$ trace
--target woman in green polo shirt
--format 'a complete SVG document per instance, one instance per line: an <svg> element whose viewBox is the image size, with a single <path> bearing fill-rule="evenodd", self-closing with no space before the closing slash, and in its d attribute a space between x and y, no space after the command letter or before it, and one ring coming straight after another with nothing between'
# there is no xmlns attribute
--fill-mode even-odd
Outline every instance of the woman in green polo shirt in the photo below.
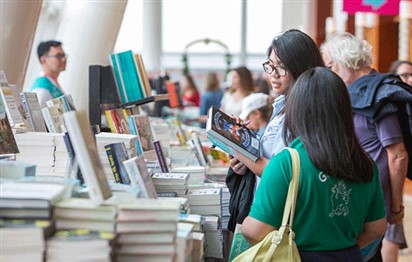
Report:
<svg viewBox="0 0 412 262"><path fill-rule="evenodd" d="M303 261L362 261L361 249L385 233L386 222L383 195L376 166L360 147L354 132L350 99L344 82L334 73L326 68L317 67L308 70L300 76L290 94L285 106L284 136L287 144L299 152L301 164L299 186L293 228L296 234L296 242ZM243 223L242 232L246 239L253 244L259 242L271 231L279 228L289 184L291 180L292 171L290 154L285 150L272 158L262 174L262 179L249 215Z"/></svg>

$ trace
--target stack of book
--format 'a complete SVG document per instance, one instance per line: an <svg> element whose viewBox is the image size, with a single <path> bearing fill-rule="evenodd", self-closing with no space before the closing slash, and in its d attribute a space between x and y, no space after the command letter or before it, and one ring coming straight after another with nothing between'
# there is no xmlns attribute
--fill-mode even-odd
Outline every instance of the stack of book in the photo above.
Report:
<svg viewBox="0 0 412 262"><path fill-rule="evenodd" d="M55 204L54 217L57 230L68 230L85 229L93 231L100 231L114 233L115 223L116 209L114 205L95 205L90 199L82 198L67 198Z"/></svg>
<svg viewBox="0 0 412 262"><path fill-rule="evenodd" d="M206 178L206 168L203 166L188 166L184 167L176 167L171 169L170 172L173 173L188 173L189 175L188 185L191 186L189 185L203 184Z"/></svg>
<svg viewBox="0 0 412 262"><path fill-rule="evenodd" d="M192 238L193 224L189 223L185 223L179 222L177 226L177 230L176 249L177 251L176 262L180 262L191 261L192 257L193 247L193 240Z"/></svg>
<svg viewBox="0 0 412 262"><path fill-rule="evenodd" d="M62 199L66 191L66 186L61 184L40 183L32 182L9 182L9 183L0 183L0 218L13 219L41 219L50 220L52 212L52 205L61 199Z"/></svg>
<svg viewBox="0 0 412 262"><path fill-rule="evenodd" d="M155 173L152 177L153 182L156 189L156 192L176 192L178 196L182 197L186 197L186 193L188 189L188 181L190 177L190 175L186 173Z"/></svg>
<svg viewBox="0 0 412 262"><path fill-rule="evenodd" d="M20 153L16 154L16 160L36 164L36 175L53 175L54 171L54 150L55 152L54 138L55 134L44 132L25 132L27 133L16 134L15 137Z"/></svg>
<svg viewBox="0 0 412 262"><path fill-rule="evenodd" d="M54 174L57 176L65 176L68 174L70 163L70 161L67 149L64 141L63 134L56 134L54 137L54 143L55 147L54 156Z"/></svg>
<svg viewBox="0 0 412 262"><path fill-rule="evenodd" d="M85 229L80 230L60 230L56 232L54 236L47 240L46 261L52 262L53 261L97 261L108 262L112 261L112 246L114 234L112 233L92 231Z"/></svg>
<svg viewBox="0 0 412 262"><path fill-rule="evenodd" d="M228 166L217 167L213 166L206 169L206 178L212 181L221 182L225 182L229 166L228 168Z"/></svg>
<svg viewBox="0 0 412 262"><path fill-rule="evenodd" d="M223 240L222 231L220 226L219 217L215 216L205 216L205 220L203 225L205 237L205 243L206 247L205 256L207 258L214 258L223 259L223 244L222 246Z"/></svg>
<svg viewBox="0 0 412 262"><path fill-rule="evenodd" d="M45 238L51 235L53 232L52 222L45 220L32 220L34 219L26 220L18 220L0 219L0 261L33 261L44 262Z"/></svg>
<svg viewBox="0 0 412 262"><path fill-rule="evenodd" d="M192 261L203 261L205 253L205 237L204 233L198 232L193 232L192 234L193 246L192 257Z"/></svg>
<svg viewBox="0 0 412 262"><path fill-rule="evenodd" d="M138 261L173 261L176 253L176 245L177 220L180 208L179 202L162 199L138 199L129 203L122 203L118 205L117 230L117 237L118 249L116 252L116 257L117 261L135 261L138 257Z"/></svg>
<svg viewBox="0 0 412 262"><path fill-rule="evenodd" d="M221 200L222 192L220 188L204 188L202 189L189 189L186 196L184 196L188 199L191 209L192 213L203 215L216 215L221 217L222 213L221 207Z"/></svg>
<svg viewBox="0 0 412 262"><path fill-rule="evenodd" d="M168 201L174 201L178 203L179 203L180 207L180 211L179 220L181 215L186 215L191 213L190 205L189 204L187 198L183 197L158 197L158 199L164 199ZM182 222L184 222L183 220Z"/></svg>
<svg viewBox="0 0 412 262"><path fill-rule="evenodd" d="M97 144L98 154L103 166L103 168L108 180L115 180L114 176L112 172L111 166L106 151L105 146L109 144L115 143L119 143L124 142L129 158L135 157L137 154L136 148L136 144L137 136L129 134L120 134L104 132L100 133L95 135Z"/></svg>

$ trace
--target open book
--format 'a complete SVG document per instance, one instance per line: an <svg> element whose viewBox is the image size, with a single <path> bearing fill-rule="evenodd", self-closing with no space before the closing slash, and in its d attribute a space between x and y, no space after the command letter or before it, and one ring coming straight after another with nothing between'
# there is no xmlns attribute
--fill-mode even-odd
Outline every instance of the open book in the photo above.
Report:
<svg viewBox="0 0 412 262"><path fill-rule="evenodd" d="M255 133L244 126L237 125L233 119L228 115L215 107L211 107L208 112L208 117L206 125L206 130L212 143L225 151L234 157L233 149L255 162L260 156L260 143Z"/></svg>

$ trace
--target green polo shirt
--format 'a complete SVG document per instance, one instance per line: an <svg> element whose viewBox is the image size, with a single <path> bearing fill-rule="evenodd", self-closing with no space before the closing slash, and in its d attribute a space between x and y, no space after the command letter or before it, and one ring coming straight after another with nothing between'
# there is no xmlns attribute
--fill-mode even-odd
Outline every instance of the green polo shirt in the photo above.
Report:
<svg viewBox="0 0 412 262"><path fill-rule="evenodd" d="M300 139L295 139L290 146L299 152L301 165L299 187L293 229L296 235L296 244L300 250L311 251L324 251L341 249L355 245L357 236L362 232L364 223L373 221L386 217L383 196L378 171L375 165L374 177L370 183L355 183L327 176L313 165ZM249 216L279 229L281 222L287 193L292 174L291 158L288 150L284 150L271 159L264 171Z"/></svg>

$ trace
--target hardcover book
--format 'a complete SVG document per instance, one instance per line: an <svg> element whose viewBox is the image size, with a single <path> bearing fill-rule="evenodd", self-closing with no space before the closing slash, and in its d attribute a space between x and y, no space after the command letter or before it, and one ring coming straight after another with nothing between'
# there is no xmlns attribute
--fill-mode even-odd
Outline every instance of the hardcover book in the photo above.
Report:
<svg viewBox="0 0 412 262"><path fill-rule="evenodd" d="M206 125L206 132L212 137L211 142L215 145L226 151L230 155L234 156L233 150L234 150L255 162L260 156L260 143L258 138L255 133L251 131L245 126L237 125L233 119L228 115L215 107L211 107L208 112L208 117Z"/></svg>
<svg viewBox="0 0 412 262"><path fill-rule="evenodd" d="M22 92L20 95L26 111L27 118L33 127L34 131L37 132L47 132L44 120L43 115L38 99L37 94L34 92Z"/></svg>
<svg viewBox="0 0 412 262"><path fill-rule="evenodd" d="M140 139L141 146L143 150L143 152L150 151L154 149L153 144L154 139L153 134L149 120L149 117L146 115L133 115L128 117L134 120L135 127L139 135ZM131 121L133 120L129 120L129 122Z"/></svg>
<svg viewBox="0 0 412 262"><path fill-rule="evenodd" d="M114 176L115 180L117 183L126 184L130 184L130 179L125 168L122 162L128 159L128 154L124 143L122 142L118 142L120 143L114 143L106 145L105 146L106 153L108 157L111 169Z"/></svg>
<svg viewBox="0 0 412 262"><path fill-rule="evenodd" d="M112 195L106 176L104 172L102 164L98 155L95 140L90 126L85 113L77 111L72 111L64 113L64 121L70 137L76 157L88 188L89 196L97 206L101 204Z"/></svg>
<svg viewBox="0 0 412 262"><path fill-rule="evenodd" d="M83 185L85 182L77 161L76 158L76 157L70 138L68 133L66 131L63 136L63 138L67 152L70 162L70 167L69 165L70 173L73 174L79 180L81 185Z"/></svg>

